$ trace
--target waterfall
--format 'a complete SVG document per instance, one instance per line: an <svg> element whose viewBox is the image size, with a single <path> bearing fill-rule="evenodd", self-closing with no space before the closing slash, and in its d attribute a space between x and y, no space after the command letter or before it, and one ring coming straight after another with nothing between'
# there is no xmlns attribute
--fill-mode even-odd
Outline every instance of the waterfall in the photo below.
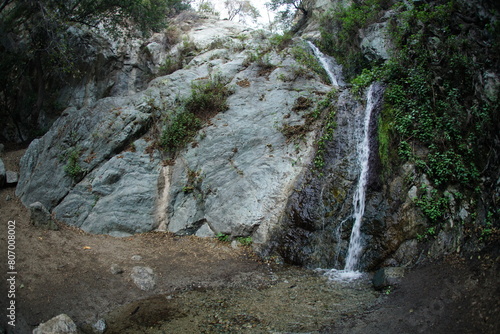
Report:
<svg viewBox="0 0 500 334"><path fill-rule="evenodd" d="M383 94L383 90L380 84L374 83L369 88L367 94L367 99L363 123L357 136L360 139L357 148L358 163L360 170L359 177L353 198L353 212L351 216L341 222L337 230L339 239L344 222L350 219L354 220L349 243L344 270L333 269L329 270L322 270L331 279L352 279L360 277L363 274L357 270L358 265L363 249L361 233L361 228L365 207L365 203L366 191L369 173L370 143L370 125L373 112L377 107ZM310 48L327 73L331 81L332 85L339 87L345 85L341 78L341 67L337 65L334 59L323 54L312 42L308 41Z"/></svg>
<svg viewBox="0 0 500 334"><path fill-rule="evenodd" d="M350 218L354 220L349 243L344 270L330 269L332 270L322 270L331 280L348 280L355 279L363 275L357 269L363 248L361 234L361 228L365 207L365 203L366 191L368 179L370 151L370 125L373 112L379 103L382 92L377 84L372 84L368 90L363 126L359 134L360 140L357 147L358 162L360 170L359 178L357 184L353 197L353 212ZM344 222L343 220L339 229L341 229Z"/></svg>
<svg viewBox="0 0 500 334"><path fill-rule="evenodd" d="M307 42L313 53L320 63L325 70L333 86L339 87L344 85L344 81L343 83L341 76L342 67L336 63L334 59L324 54L311 42L307 40Z"/></svg>
<svg viewBox="0 0 500 334"><path fill-rule="evenodd" d="M372 113L376 106L376 101L374 91L374 84L372 84L369 89L367 96L367 101L364 119L363 134L363 138L358 147L358 160L360 168L360 174L356 190L353 199L353 214L354 224L352 229L346 261L344 270L347 272L355 271L362 251L361 234L360 229L365 209L366 186L368 179L370 148L370 132L369 130Z"/></svg>

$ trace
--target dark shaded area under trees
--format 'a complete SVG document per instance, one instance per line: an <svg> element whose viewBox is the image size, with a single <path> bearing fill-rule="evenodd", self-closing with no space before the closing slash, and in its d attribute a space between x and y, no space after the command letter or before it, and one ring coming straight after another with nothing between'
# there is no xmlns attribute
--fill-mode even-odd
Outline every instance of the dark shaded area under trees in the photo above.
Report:
<svg viewBox="0 0 500 334"><path fill-rule="evenodd" d="M123 29L132 23L139 33L146 35L152 32L156 32L166 27L168 17L189 8L189 4L184 0L83 0L75 1L39 0L4 0L0 5L0 117L3 125L14 124L20 141L26 141L40 134L39 118L42 111L50 115L61 111L61 106L55 105L54 96L60 87L79 75L78 64L82 55L77 51L86 47L81 39L76 38L72 33L73 29L83 29L96 31L105 30L109 35L117 37L129 30ZM22 133L21 128L25 129L28 135Z"/></svg>

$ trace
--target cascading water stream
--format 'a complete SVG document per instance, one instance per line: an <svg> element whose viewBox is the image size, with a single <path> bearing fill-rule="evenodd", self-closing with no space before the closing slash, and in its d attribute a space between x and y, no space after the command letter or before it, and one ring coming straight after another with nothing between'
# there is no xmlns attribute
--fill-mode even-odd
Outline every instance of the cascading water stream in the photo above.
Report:
<svg viewBox="0 0 500 334"><path fill-rule="evenodd" d="M369 89L367 96L367 103L365 112L363 132L363 138L358 147L358 160L360 167L360 174L357 187L353 199L353 214L354 224L352 229L344 272L350 272L355 271L362 251L361 234L360 230L365 208L366 187L368 179L370 148L369 127L372 113L375 108L376 104L374 97L374 84L372 84Z"/></svg>
<svg viewBox="0 0 500 334"><path fill-rule="evenodd" d="M360 134L362 138L358 145L358 162L360 170L359 178L353 198L353 212L351 217L354 221L350 237L349 245L346 258L345 266L343 270L332 269L325 272L328 277L333 280L350 280L358 278L362 276L361 272L356 270L363 250L361 232L361 228L365 207L366 191L369 172L370 144L370 128L371 116L377 105L377 94L374 83L369 88L367 95L367 101L366 105L362 131Z"/></svg>
<svg viewBox="0 0 500 334"><path fill-rule="evenodd" d="M368 179L370 151L370 125L372 113L377 106L377 102L379 95L373 83L368 90L362 133L361 131L359 137L363 139L359 141L358 148L358 160L360 173L356 189L353 198L353 213L351 217L354 221L353 227L351 233L345 266L343 270L332 269L328 270L324 273L332 279L348 280L360 277L362 273L356 270L360 259L363 248L361 234L361 228L365 207L366 188ZM309 46L326 71L333 85L338 86L344 84L340 78L340 67L329 57L325 55L312 43L308 41Z"/></svg>
<svg viewBox="0 0 500 334"><path fill-rule="evenodd" d="M311 42L307 40L307 43L313 52L313 53L320 63L325 70L333 86L339 87L344 85L341 76L341 66L337 64L332 58L325 55Z"/></svg>

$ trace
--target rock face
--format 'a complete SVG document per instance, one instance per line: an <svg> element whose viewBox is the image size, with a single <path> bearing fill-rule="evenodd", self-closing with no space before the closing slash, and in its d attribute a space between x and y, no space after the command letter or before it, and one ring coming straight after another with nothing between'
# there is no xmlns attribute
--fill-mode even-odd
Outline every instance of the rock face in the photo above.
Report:
<svg viewBox="0 0 500 334"><path fill-rule="evenodd" d="M362 52L367 59L371 61L384 61L389 59L390 41L387 30L387 21L382 23L377 23L370 25L367 29L363 30L362 35L362 39L360 44Z"/></svg>
<svg viewBox="0 0 500 334"><path fill-rule="evenodd" d="M33 141L21 162L21 172L16 192L26 206L38 200L59 220L89 232L122 236L159 229L181 234L195 234L199 236L212 236L221 233L237 236L252 236L257 247L268 242L271 230L280 218L298 177L310 163L314 155L313 141L316 135L315 127L307 127L305 116L331 87L322 83L319 77L300 70L302 66L287 51L277 53L265 34L231 22L207 19L196 23L194 29L188 30L184 42L171 48L171 55L177 57L186 44L194 45L190 54L184 58L184 67L168 75L153 79L146 89L130 96L104 98L81 108L68 108L43 138ZM157 147L163 126L180 102L190 95L192 85L216 76L222 78L233 93L227 100L228 110L207 120L193 142L176 154L173 160ZM286 126L305 129L299 138L286 137L283 130ZM311 101L306 108L294 108L299 98ZM259 55L260 60L254 63L255 52L258 48L268 50ZM152 57L160 57L151 47Z"/></svg>
<svg viewBox="0 0 500 334"><path fill-rule="evenodd" d="M35 202L29 206L31 216L30 217L31 222L34 226L39 227L45 229L53 230L57 230L58 226L54 222L49 212L43 204L39 202Z"/></svg>
<svg viewBox="0 0 500 334"><path fill-rule="evenodd" d="M33 334L77 334L78 332L77 328L75 324L71 318L65 314L62 314L55 317L44 323L40 324L37 328L33 330Z"/></svg>
<svg viewBox="0 0 500 334"><path fill-rule="evenodd" d="M167 57L168 53L173 46L169 40L166 33L157 33L145 40L136 36L122 36L118 38L106 35L106 32L101 31L99 36L89 31L73 27L70 32L75 41L79 41L79 45L86 45L81 50L81 63L76 65L79 70L80 76L61 89L57 102L61 105L74 107L78 109L93 105L100 99L107 97L129 96L146 89L151 77Z"/></svg>
<svg viewBox="0 0 500 334"><path fill-rule="evenodd" d="M58 206L54 210L55 218L64 222L79 227L88 232L121 236L150 231L158 227L154 215L154 210L156 198L156 184L160 167L158 158L144 152L147 148L147 143L141 139L133 143L136 152L127 151L115 156L90 173L67 194Z"/></svg>
<svg viewBox="0 0 500 334"><path fill-rule="evenodd" d="M343 268L353 222L352 213L354 192L357 185L360 169L358 162L358 145L362 138L360 132L363 128L364 106L352 97L347 89L343 89L334 104L337 111L335 119L337 126L331 140L327 144L324 155L325 166L320 169L309 170L304 176L297 190L290 197L285 214L271 244L271 252L276 251L289 262L313 267L336 268ZM369 222L361 225L367 249L376 249L377 234L384 230L384 221L381 216L385 212L383 200L380 195L368 191L367 202L364 221ZM370 150L375 153L370 155L370 173L368 181L368 190L380 188L377 171L377 142L372 140ZM365 253L362 258L363 266L371 265L371 258L379 258L373 253L369 259ZM376 110L370 125L370 132L376 132ZM376 104L380 107L383 88L380 84L378 89L378 100Z"/></svg>

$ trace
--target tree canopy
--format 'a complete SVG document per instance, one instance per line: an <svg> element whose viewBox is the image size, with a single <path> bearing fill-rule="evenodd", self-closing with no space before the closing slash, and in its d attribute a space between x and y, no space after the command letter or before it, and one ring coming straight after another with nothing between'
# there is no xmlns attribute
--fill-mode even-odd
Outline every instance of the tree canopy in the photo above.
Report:
<svg viewBox="0 0 500 334"><path fill-rule="evenodd" d="M308 17L310 10L307 5L305 1L301 0L272 0L267 4L270 10L277 12L277 19L281 22L283 26L288 27L292 26L297 13L303 14L300 19L294 27L292 27L292 31L296 31L304 24Z"/></svg>
<svg viewBox="0 0 500 334"><path fill-rule="evenodd" d="M186 0L9 0L3 0L0 5L0 117L16 124L29 122L35 129L40 111L43 107L46 93L50 88L50 82L56 78L61 79L68 76L74 70L73 65L77 60L78 56L72 29L84 27L98 31L103 29L112 34L119 34L126 27L133 26L144 34L165 28L167 17L190 7Z"/></svg>
<svg viewBox="0 0 500 334"><path fill-rule="evenodd" d="M249 0L225 0L224 5L228 11L229 20L233 20L236 16L240 16L240 21L244 21L245 17L249 16L251 20L256 21L260 14L257 8L251 4Z"/></svg>

